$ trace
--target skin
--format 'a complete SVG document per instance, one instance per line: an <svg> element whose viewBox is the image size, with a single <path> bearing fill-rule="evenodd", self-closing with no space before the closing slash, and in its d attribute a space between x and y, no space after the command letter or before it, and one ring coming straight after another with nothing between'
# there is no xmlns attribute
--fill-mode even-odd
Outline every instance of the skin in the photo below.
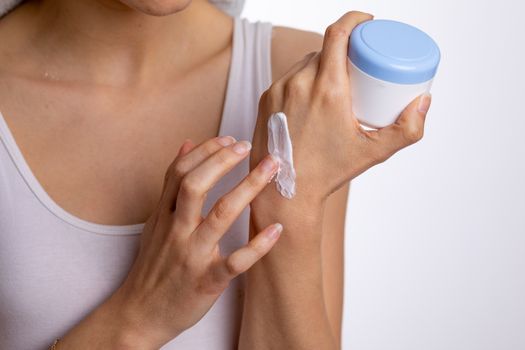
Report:
<svg viewBox="0 0 525 350"><path fill-rule="evenodd" d="M341 344L341 333L343 310L344 242L345 222L347 203L349 196L350 182L347 182L327 198L323 218L323 237L321 242L324 300L326 309L332 330L338 344ZM278 81L290 68L296 62L302 60L305 54L322 49L323 37L316 33L301 31L277 26L274 30L274 37L272 45L273 81ZM284 57L283 52L289 56Z"/></svg>
<svg viewBox="0 0 525 350"><path fill-rule="evenodd" d="M101 323L105 319L111 323L115 318L126 321L124 325L115 326L112 332L101 332L109 338L95 340L97 347L113 346L119 348L153 349L158 348L198 322L208 311L233 278L245 271L270 250L279 237L282 226L274 224L266 228L245 246L226 257L220 255L218 242L244 208L265 186L277 169L277 163L270 157L265 157L264 161L230 192L219 200L205 219L201 213L207 192L230 170L249 154L250 144L245 141L236 142L231 136L209 140L194 148L189 140L182 145L178 155L166 174L162 196L154 213L148 220L142 235L138 255L123 285L112 295L105 308L100 308L64 337L60 346L66 348L84 347L86 339L96 328L110 323ZM117 314L103 314L109 311Z"/></svg>
<svg viewBox="0 0 525 350"><path fill-rule="evenodd" d="M348 60L346 56L349 34L356 25L373 17L368 14L350 11L328 28L325 34L322 51L308 55L266 91L261 98L250 160L252 168L266 154L267 134L264 130L269 117L273 112L284 111L287 115L291 138L294 143L294 164L296 168L297 195L288 201L269 186L251 203L251 236L268 222L278 220L284 227L279 243L247 273L246 297L239 349L336 349L340 347L338 335L333 332L328 309L324 302L326 292L323 286L323 221L328 197L346 183L371 167L385 161L398 151L422 139L426 114L430 106L430 96L420 96L407 107L393 125L374 131L365 131L352 114Z"/></svg>
<svg viewBox="0 0 525 350"><path fill-rule="evenodd" d="M213 157L236 157L230 146L223 147L215 137L218 131L231 53L231 19L203 0L185 1L46 0L24 4L0 21L0 99L1 111L34 174L51 197L65 210L86 220L104 224L123 224L147 222L140 251L127 279L115 293L61 339L58 348L125 348L154 349L200 320L233 276L244 271L272 248L277 239L266 239L273 224L279 221L286 227L284 244L259 265L264 270L265 262L279 260L285 250L290 257L287 261L312 261L300 270L278 269L272 276L255 272L249 275L251 290L259 283L277 285L275 289L260 288L273 299L297 297L297 303L267 304L255 301L253 292L247 294L240 346L251 348L247 338L259 339L255 345L265 349L264 330L283 336L274 328L290 329L292 335L309 328L289 315L299 312L318 310L321 319L319 336L333 344L339 343L342 305L342 254L344 222L349 176L328 195L322 191L314 191L320 199L318 210L309 207L304 213L292 212L275 193L272 186L263 186L268 175L256 167L266 157L261 150L261 136L254 135L253 171L250 186L232 195L218 207L225 226L261 190L261 200L251 207L254 212L250 229L253 243L233 257L221 257L215 254L213 242L195 244L202 234L195 226L202 218L196 214L206 190L240 158L208 168ZM272 55L273 76L276 81L308 52L321 50L322 38L316 34L278 27L273 30ZM301 348L302 344L326 344L305 333L268 348ZM316 243L304 246L292 238L303 230ZM272 217L267 208L275 205L290 216ZM171 290L181 291L180 299L158 298ZM175 315L156 311L183 309L181 305L192 305L185 312ZM276 325L259 327L254 321L255 315ZM309 278L293 286L290 273ZM193 200L186 199L177 206L180 193L193 194ZM192 281L190 289L181 290L179 281ZM217 238L227 227L211 229ZM171 273L168 284L163 269ZM304 286L315 286L316 294ZM299 147L311 151L304 142ZM139 303L142 299L159 303ZM198 152L207 149L207 157ZM147 140L137 147L137 140ZM209 186L196 188L197 183Z"/></svg>

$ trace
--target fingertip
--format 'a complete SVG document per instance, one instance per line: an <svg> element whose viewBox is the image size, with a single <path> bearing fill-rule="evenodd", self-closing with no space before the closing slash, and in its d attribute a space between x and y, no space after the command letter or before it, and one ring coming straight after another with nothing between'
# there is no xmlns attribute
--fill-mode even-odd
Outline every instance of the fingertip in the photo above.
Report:
<svg viewBox="0 0 525 350"><path fill-rule="evenodd" d="M368 17L368 19L373 19L374 17L374 15L370 13L364 12L363 13L365 17Z"/></svg>
<svg viewBox="0 0 525 350"><path fill-rule="evenodd" d="M369 13L362 11L350 11L349 13L356 15L360 17L361 17L362 21L369 20L369 19L373 19L375 17L370 13Z"/></svg>
<svg viewBox="0 0 525 350"><path fill-rule="evenodd" d="M221 146L226 147L236 142L237 140L232 136L228 136L230 135L226 136L217 137L217 141Z"/></svg>
<svg viewBox="0 0 525 350"><path fill-rule="evenodd" d="M428 92L426 92L419 97L418 105L417 109L420 114L422 114L426 115L430 107L431 103L431 94Z"/></svg>
<svg viewBox="0 0 525 350"><path fill-rule="evenodd" d="M278 158L274 155L273 154L269 154L263 158L260 162L259 165L264 174L271 176L272 179L274 175L275 175L277 171L279 166L279 162Z"/></svg>
<svg viewBox="0 0 525 350"><path fill-rule="evenodd" d="M276 223L268 227L267 231L265 233L268 239L269 238L271 240L275 240L279 238L283 228L282 224L278 223Z"/></svg>
<svg viewBox="0 0 525 350"><path fill-rule="evenodd" d="M417 116L421 116L425 117L430 107L431 99L431 93L425 92L412 100L405 108L402 112L398 118L397 123L401 124L405 121L410 120ZM414 119L419 119L418 117Z"/></svg>

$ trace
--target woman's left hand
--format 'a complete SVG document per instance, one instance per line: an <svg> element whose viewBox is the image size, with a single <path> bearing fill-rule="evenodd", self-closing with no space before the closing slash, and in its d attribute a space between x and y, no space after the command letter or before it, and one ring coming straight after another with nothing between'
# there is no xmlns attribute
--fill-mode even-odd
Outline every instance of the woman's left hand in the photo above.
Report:
<svg viewBox="0 0 525 350"><path fill-rule="evenodd" d="M347 53L349 37L354 27L364 21L373 19L371 15L359 12L349 12L327 28L321 52L309 54L280 79L275 82L262 96L259 105L259 113L253 139L253 148L250 159L250 167L253 168L267 153L267 121L273 113L281 111L286 114L293 147L294 164L297 176L296 181L297 194L291 201L322 202L334 191L369 168L386 160L399 150L416 142L422 138L426 113L430 104L430 96L423 96L414 100L405 110L394 124L379 130L366 131L360 125L352 112L352 105ZM264 191L275 191L275 186L270 186ZM263 198L259 195L255 203Z"/></svg>

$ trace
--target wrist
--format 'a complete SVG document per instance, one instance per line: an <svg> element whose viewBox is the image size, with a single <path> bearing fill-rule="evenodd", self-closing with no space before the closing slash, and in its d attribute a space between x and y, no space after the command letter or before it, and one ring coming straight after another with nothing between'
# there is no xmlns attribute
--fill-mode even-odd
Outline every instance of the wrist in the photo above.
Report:
<svg viewBox="0 0 525 350"><path fill-rule="evenodd" d="M113 349L132 349L149 350L158 349L170 340L176 337L179 334L164 334L160 328L152 326L147 322L148 316L143 312L141 312L141 303L134 299L126 289L126 282L105 302L105 312L111 316L115 326L112 333L113 335L111 342L115 345Z"/></svg>
<svg viewBox="0 0 525 350"><path fill-rule="evenodd" d="M111 344L111 349L154 349L155 345L140 330L136 317L132 315L124 301L118 290L97 310L100 319L105 320L102 324L105 328L108 335L108 339L106 343Z"/></svg>
<svg viewBox="0 0 525 350"><path fill-rule="evenodd" d="M322 232L322 223L326 201L324 197L320 196L316 196L304 189L298 188L296 195L290 199L283 197L277 190L273 181L250 203L250 211L253 233L259 232L272 223L278 222L282 224L286 233L280 240L285 239L292 239L301 232L300 236L302 240L309 238L316 240L321 238ZM309 235L305 235L306 231Z"/></svg>
<svg viewBox="0 0 525 350"><path fill-rule="evenodd" d="M62 337L55 347L57 349L113 349L118 350L151 349L156 348L142 339L130 328L122 315L121 309L117 306L115 295L113 295L98 307L84 319L75 327ZM96 333L96 337L92 336Z"/></svg>

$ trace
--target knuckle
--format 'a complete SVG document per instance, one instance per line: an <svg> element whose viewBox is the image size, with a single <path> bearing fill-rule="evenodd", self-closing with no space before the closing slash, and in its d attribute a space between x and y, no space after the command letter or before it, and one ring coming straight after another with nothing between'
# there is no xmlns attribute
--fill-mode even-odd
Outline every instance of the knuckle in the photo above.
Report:
<svg viewBox="0 0 525 350"><path fill-rule="evenodd" d="M245 178L245 182L248 188L253 189L253 190L258 189L261 185L265 183L263 179L262 180L263 176L259 175L260 176L253 174L255 173L251 173Z"/></svg>
<svg viewBox="0 0 525 350"><path fill-rule="evenodd" d="M195 196L202 194L203 190L202 190L200 181L198 181L195 177L191 176L185 176L182 180L181 182L180 189L184 195Z"/></svg>
<svg viewBox="0 0 525 350"><path fill-rule="evenodd" d="M229 148L222 151L220 151L215 154L216 159L217 163L218 163L222 166L228 165L230 162L231 148Z"/></svg>
<svg viewBox="0 0 525 350"><path fill-rule="evenodd" d="M216 219L220 221L225 219L229 217L231 214L231 209L232 211L231 205L228 199L224 197L218 199L212 211L213 214Z"/></svg>
<svg viewBox="0 0 525 350"><path fill-rule="evenodd" d="M217 142L216 142L212 139L204 143L203 146L204 153L209 156L216 152L217 150Z"/></svg>
<svg viewBox="0 0 525 350"><path fill-rule="evenodd" d="M326 28L325 35L326 38L331 38L348 37L350 33L349 33L347 29L340 24L336 23L330 25Z"/></svg>
<svg viewBox="0 0 525 350"><path fill-rule="evenodd" d="M225 262L225 266L228 274L232 276L235 276L243 272L236 260L231 257L229 257Z"/></svg>
<svg viewBox="0 0 525 350"><path fill-rule="evenodd" d="M418 142L423 136L423 132L422 128L415 126L409 125L402 129L402 136L406 143L408 144L412 144Z"/></svg>
<svg viewBox="0 0 525 350"><path fill-rule="evenodd" d="M309 84L305 77L301 73L297 73L285 83L285 93L287 97L300 97L304 96L308 94L308 90Z"/></svg>
<svg viewBox="0 0 525 350"><path fill-rule="evenodd" d="M176 178L180 178L184 177L187 171L185 166L183 162L182 161L178 161L180 162L177 162L171 166L171 174Z"/></svg>
<svg viewBox="0 0 525 350"><path fill-rule="evenodd" d="M320 99L322 105L330 106L334 105L338 105L343 102L344 98L348 98L338 86L334 86L327 83L320 83L317 89L317 93Z"/></svg>

